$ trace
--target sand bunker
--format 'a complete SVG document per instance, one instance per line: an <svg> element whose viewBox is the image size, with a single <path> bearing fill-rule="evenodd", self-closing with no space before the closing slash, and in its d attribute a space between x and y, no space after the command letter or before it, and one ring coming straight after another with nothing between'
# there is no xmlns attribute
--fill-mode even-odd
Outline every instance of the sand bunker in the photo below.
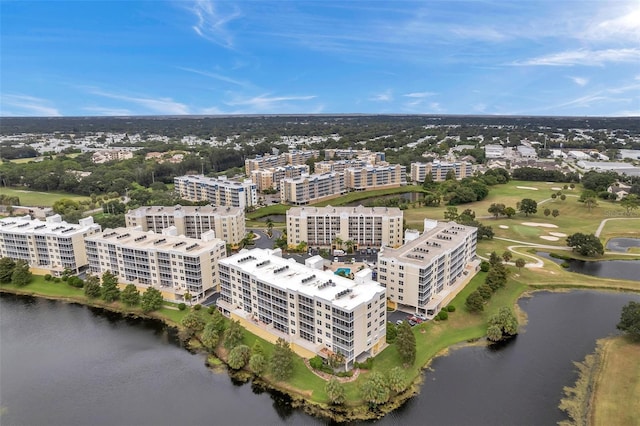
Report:
<svg viewBox="0 0 640 426"><path fill-rule="evenodd" d="M523 222L520 224L527 226L537 227L554 228L558 228L558 226L553 224L545 223L524 222Z"/></svg>
<svg viewBox="0 0 640 426"><path fill-rule="evenodd" d="M559 239L558 237L550 236L540 236L541 239L549 241L558 241Z"/></svg>
<svg viewBox="0 0 640 426"><path fill-rule="evenodd" d="M504 229L509 229L509 226L505 225L499 225L499 228Z"/></svg>
<svg viewBox="0 0 640 426"><path fill-rule="evenodd" d="M532 190L538 190L538 188L523 186L518 186L515 188L519 189Z"/></svg>
<svg viewBox="0 0 640 426"><path fill-rule="evenodd" d="M563 188L557 187L552 187L551 190L561 191L562 189Z"/></svg>
<svg viewBox="0 0 640 426"><path fill-rule="evenodd" d="M549 232L550 235L557 237L567 237L567 234L559 232Z"/></svg>

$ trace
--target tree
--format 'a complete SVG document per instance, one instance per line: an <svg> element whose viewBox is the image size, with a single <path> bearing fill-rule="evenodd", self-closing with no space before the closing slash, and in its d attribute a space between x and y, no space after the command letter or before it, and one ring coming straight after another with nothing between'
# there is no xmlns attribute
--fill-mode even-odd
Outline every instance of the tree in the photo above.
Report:
<svg viewBox="0 0 640 426"><path fill-rule="evenodd" d="M519 211L525 213L526 217L530 214L535 214L537 211L537 203L534 199L525 198L520 201L519 206Z"/></svg>
<svg viewBox="0 0 640 426"><path fill-rule="evenodd" d="M152 287L148 287L142 295L141 298L141 304L142 310L146 313L161 309L163 305L163 300L162 293L158 290Z"/></svg>
<svg viewBox="0 0 640 426"><path fill-rule="evenodd" d="M197 311L192 310L186 314L181 320L181 324L189 333L193 334L203 330L206 324L204 319L202 317Z"/></svg>
<svg viewBox="0 0 640 426"><path fill-rule="evenodd" d="M553 193L551 196L552 199L554 200L559 196L555 193Z"/></svg>
<svg viewBox="0 0 640 426"><path fill-rule="evenodd" d="M133 306L137 305L140 301L140 294L136 287L132 284L128 284L125 288L121 293L120 298L123 303L128 306Z"/></svg>
<svg viewBox="0 0 640 426"><path fill-rule="evenodd" d="M405 389L405 377L404 370L399 366L391 369L388 374L387 378L387 382L390 389L395 392L400 392Z"/></svg>
<svg viewBox="0 0 640 426"><path fill-rule="evenodd" d="M513 256L511 252L512 251L506 250L502 255L502 257L505 263L509 262L512 258Z"/></svg>
<svg viewBox="0 0 640 426"><path fill-rule="evenodd" d="M445 180L451 180L455 181L456 179L456 174L454 169L452 169L448 171L445 177Z"/></svg>
<svg viewBox="0 0 640 426"><path fill-rule="evenodd" d="M595 197L589 197L583 200L584 204L588 209L590 213L592 208L597 206L598 205L597 201Z"/></svg>
<svg viewBox="0 0 640 426"><path fill-rule="evenodd" d="M193 298L193 297L188 291L184 293L183 298L186 301L188 301L190 306L191 306L191 302Z"/></svg>
<svg viewBox="0 0 640 426"><path fill-rule="evenodd" d="M501 263L502 262L502 258L494 251L495 252L491 252L489 260L491 267L493 267L496 265Z"/></svg>
<svg viewBox="0 0 640 426"><path fill-rule="evenodd" d="M240 322L236 320L232 320L229 325L224 334L224 347L228 349L232 349L238 345L242 344L244 337L242 329Z"/></svg>
<svg viewBox="0 0 640 426"><path fill-rule="evenodd" d="M200 339L204 346L211 352L213 352L219 343L220 335L213 322L209 321L204 328Z"/></svg>
<svg viewBox="0 0 640 426"><path fill-rule="evenodd" d="M237 370L243 368L249 361L251 354L250 348L246 345L241 344L235 347L229 352L228 361L228 365L233 369Z"/></svg>
<svg viewBox="0 0 640 426"><path fill-rule="evenodd" d="M212 326L220 337L225 330L226 328L226 322L225 318L222 314L218 309L215 309L213 313L212 317L210 321L213 325ZM254 347L253 351L256 352L256 350Z"/></svg>
<svg viewBox="0 0 640 426"><path fill-rule="evenodd" d="M453 207L449 206L444 213L444 219L450 221L456 221L458 218L458 212L456 207Z"/></svg>
<svg viewBox="0 0 640 426"><path fill-rule="evenodd" d="M268 364L265 355L261 353L253 353L249 361L249 366L252 371L259 377L263 375L266 370Z"/></svg>
<svg viewBox="0 0 640 426"><path fill-rule="evenodd" d="M85 281L84 289L84 293L86 297L93 299L94 298L100 297L101 293L100 283L100 279L96 276L91 275L87 277Z"/></svg>
<svg viewBox="0 0 640 426"><path fill-rule="evenodd" d="M473 291L475 292L470 293L465 302L466 308L471 312L479 312L484 310L484 299L478 291Z"/></svg>
<svg viewBox="0 0 640 426"><path fill-rule="evenodd" d="M493 289L488 285L486 284L482 284L482 285L478 287L477 291L482 297L484 301L488 301L491 297L493 293Z"/></svg>
<svg viewBox="0 0 640 426"><path fill-rule="evenodd" d="M564 194L563 193L560 197L561 200L564 201L566 200L567 196Z"/></svg>
<svg viewBox="0 0 640 426"><path fill-rule="evenodd" d="M518 267L519 270L526 265L526 261L522 258L519 258L515 260L515 266Z"/></svg>
<svg viewBox="0 0 640 426"><path fill-rule="evenodd" d="M516 210L512 207L506 207L504 211L504 214L509 218L510 218L516 214Z"/></svg>
<svg viewBox="0 0 640 426"><path fill-rule="evenodd" d="M341 249L342 247L343 241L341 237L337 236L334 239L334 244L336 249Z"/></svg>
<svg viewBox="0 0 640 426"><path fill-rule="evenodd" d="M631 211L636 209L640 207L640 197L637 196L639 195L633 194L629 194L620 201L620 203L626 210L627 215L628 215L632 212Z"/></svg>
<svg viewBox="0 0 640 426"><path fill-rule="evenodd" d="M278 338L276 342L270 362L270 369L276 380L280 381L288 379L293 372L293 358L294 354L289 345L289 343L282 338Z"/></svg>
<svg viewBox="0 0 640 426"><path fill-rule="evenodd" d="M102 280L101 295L102 299L109 303L114 301L118 299L120 295L120 291L117 285L117 277L109 271L106 271L102 276Z"/></svg>
<svg viewBox="0 0 640 426"><path fill-rule="evenodd" d="M0 259L0 283L10 283L12 279L12 275L15 267L15 261L8 257L4 257Z"/></svg>
<svg viewBox="0 0 640 426"><path fill-rule="evenodd" d="M387 322L386 333L386 342L390 344L395 342L398 334L397 328L396 324L391 322Z"/></svg>
<svg viewBox="0 0 640 426"><path fill-rule="evenodd" d="M390 393L387 381L384 375L377 371L372 371L361 386L362 398L372 406L382 404L388 401L390 396Z"/></svg>
<svg viewBox="0 0 640 426"><path fill-rule="evenodd" d="M402 362L406 365L410 366L414 364L416 355L416 340L414 335L408 322L404 321L398 327L398 333L396 339L396 346Z"/></svg>
<svg viewBox="0 0 640 426"><path fill-rule="evenodd" d="M516 335L518 330L518 322L516 317L512 310L508 307L502 307L497 314L493 315L489 320L489 328L493 328L487 332L489 340L496 342L512 336ZM499 329L499 333L497 332L495 328Z"/></svg>
<svg viewBox="0 0 640 426"><path fill-rule="evenodd" d="M543 212L544 216L547 217L551 214L551 209L547 208L545 208Z"/></svg>
<svg viewBox="0 0 640 426"><path fill-rule="evenodd" d="M551 213L551 215L555 218L559 216L560 214L559 210L557 209L553 209Z"/></svg>
<svg viewBox="0 0 640 426"><path fill-rule="evenodd" d="M599 238L592 234L575 233L567 237L567 246L572 247L573 251L588 257L593 257L604 254L604 248Z"/></svg>
<svg viewBox="0 0 640 426"><path fill-rule="evenodd" d="M498 203L492 203L488 209L489 214L490 213L497 219L499 216L504 214L506 208L504 204Z"/></svg>
<svg viewBox="0 0 640 426"><path fill-rule="evenodd" d="M337 405L341 405L345 402L346 398L344 387L334 376L325 384L325 390L329 399L332 404Z"/></svg>
<svg viewBox="0 0 640 426"><path fill-rule="evenodd" d="M32 273L30 272L28 263L24 260L20 259L15 261L15 265L12 272L11 277L11 282L15 285L21 287L27 285L32 279Z"/></svg>
<svg viewBox="0 0 640 426"><path fill-rule="evenodd" d="M267 234L270 238L272 236L273 228L274 224L272 219L270 218L268 218L266 222L267 230Z"/></svg>
<svg viewBox="0 0 640 426"><path fill-rule="evenodd" d="M617 324L617 328L629 334L635 338L640 338L640 303L631 301L622 308L620 323Z"/></svg>

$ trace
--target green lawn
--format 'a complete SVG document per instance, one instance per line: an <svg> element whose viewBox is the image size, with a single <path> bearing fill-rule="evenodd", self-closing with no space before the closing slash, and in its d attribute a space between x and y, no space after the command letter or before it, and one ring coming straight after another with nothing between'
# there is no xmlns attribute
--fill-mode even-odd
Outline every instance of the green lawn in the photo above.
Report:
<svg viewBox="0 0 640 426"><path fill-rule="evenodd" d="M400 187L365 191L351 192L342 196L316 203L311 204L312 206L323 207L328 205L335 206L340 206L361 200L364 200L381 196L405 193L414 192L421 193L425 191L421 186L408 185Z"/></svg>
<svg viewBox="0 0 640 426"><path fill-rule="evenodd" d="M78 201L87 200L90 198L73 194L58 192L46 192L30 191L23 189L2 187L0 190L0 194L19 197L21 205L26 206L36 206L51 207L58 199L66 198Z"/></svg>

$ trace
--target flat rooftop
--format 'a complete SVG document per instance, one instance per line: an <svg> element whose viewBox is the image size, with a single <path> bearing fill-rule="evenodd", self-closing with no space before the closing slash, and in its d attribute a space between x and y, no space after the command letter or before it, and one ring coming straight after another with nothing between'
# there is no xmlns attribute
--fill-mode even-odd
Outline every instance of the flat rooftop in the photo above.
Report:
<svg viewBox="0 0 640 426"><path fill-rule="evenodd" d="M354 207L334 207L329 205L325 207L311 207L307 206L301 207L292 207L287 211L287 215L295 215L299 216L308 215L318 215L341 214L357 215L361 214L366 215L389 216L403 216L403 211L396 207L365 207L361 205Z"/></svg>
<svg viewBox="0 0 640 426"><path fill-rule="evenodd" d="M29 215L17 217L11 217L0 219L0 232L5 233L44 235L54 235L64 237L69 237L78 233L83 233L102 228L91 221L82 220L80 224L71 224L61 220L60 215L55 215L50 217L45 221L37 219L32 219Z"/></svg>
<svg viewBox="0 0 640 426"><path fill-rule="evenodd" d="M206 215L234 216L243 212L243 209L236 207L214 206L209 205L205 206L185 206L178 205L174 206L146 206L136 209L127 211L127 215L139 216L154 215L175 215L177 211L189 216L199 214Z"/></svg>
<svg viewBox="0 0 640 426"><path fill-rule="evenodd" d="M331 271L325 271L311 268L297 262L293 259L285 259L276 254L272 250L256 248L251 250L246 250L219 261L220 264L236 267L250 274L271 285L286 291L295 291L308 297L322 299L343 310L350 311L361 304L371 302L377 293L385 289L376 282L369 279L360 279L352 280L336 275ZM362 276L368 272L364 270L355 274Z"/></svg>
<svg viewBox="0 0 640 426"><path fill-rule="evenodd" d="M460 225L454 222L439 222L436 226L420 235L417 239L411 241L398 248L382 247L379 253L379 258L390 258L397 259L405 263L411 263L419 266L426 265L445 252L454 249L471 234L476 231L476 228L468 226Z"/></svg>

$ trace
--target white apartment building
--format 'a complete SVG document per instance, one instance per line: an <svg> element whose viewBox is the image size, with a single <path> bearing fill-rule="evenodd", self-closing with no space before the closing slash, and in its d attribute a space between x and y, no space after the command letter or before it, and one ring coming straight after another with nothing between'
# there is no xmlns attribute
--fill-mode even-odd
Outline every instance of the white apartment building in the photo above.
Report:
<svg viewBox="0 0 640 426"><path fill-rule="evenodd" d="M251 176L251 172L255 170L280 167L288 165L304 165L309 158L316 158L320 155L318 150L294 150L294 151L283 153L276 155L259 155L252 159L245 159L245 172L247 176Z"/></svg>
<svg viewBox="0 0 640 426"><path fill-rule="evenodd" d="M460 225L454 222L442 223L425 219L425 230L422 235L398 248L382 247L378 254L378 281L386 288L389 301L400 310L430 317L435 316L446 303L449 295L459 290L467 278L475 274L475 267L472 263L476 255L477 235L477 228Z"/></svg>
<svg viewBox="0 0 640 426"><path fill-rule="evenodd" d="M370 164L376 164L381 162L385 162L386 156L384 152L373 152L367 149L361 150L356 150L350 148L346 149L325 149L325 160L330 160L335 158L346 159L352 159L357 158L366 161Z"/></svg>
<svg viewBox="0 0 640 426"><path fill-rule="evenodd" d="M344 173L345 177L345 185L347 189L358 191L362 191L372 189L398 187L406 184L406 167L399 165L388 165L386 166L368 166L361 168L347 168Z"/></svg>
<svg viewBox="0 0 640 426"><path fill-rule="evenodd" d="M105 163L111 161L120 161L133 158L133 152L126 150L101 150L93 153L91 159L93 163L100 164Z"/></svg>
<svg viewBox="0 0 640 426"><path fill-rule="evenodd" d="M100 232L101 228L99 224L94 224L92 217L81 219L79 224L72 224L62 221L60 215L53 215L42 221L27 215L19 217L11 217L0 219L0 257L8 257L16 260L21 259L27 261L32 269L38 269L43 273L59 274L67 268L77 273L87 266L88 262L85 248L84 238Z"/></svg>
<svg viewBox="0 0 640 426"><path fill-rule="evenodd" d="M502 145L496 144L488 144L484 146L485 155L486 159L499 159L504 158L505 153L505 149Z"/></svg>
<svg viewBox="0 0 640 426"><path fill-rule="evenodd" d="M367 166L369 163L364 160L356 159L351 160L325 161L316 162L314 165L314 173L319 174L331 172L344 172L348 168L359 168Z"/></svg>
<svg viewBox="0 0 640 426"><path fill-rule="evenodd" d="M125 216L126 227L140 227L144 231L152 231L159 233L172 226L176 227L178 235L182 235L192 238L200 238L205 232L214 231L216 238L220 238L230 245L237 245L246 236L244 209L237 207L191 206L176 205L172 207L160 206L150 206L128 211Z"/></svg>
<svg viewBox="0 0 640 426"><path fill-rule="evenodd" d="M253 183L255 183L258 191L263 191L267 189L272 189L279 190L281 180L285 178L298 178L304 175L308 175L310 170L308 165L305 164L301 165L288 165L279 167L255 170L251 171L251 179Z"/></svg>
<svg viewBox="0 0 640 426"><path fill-rule="evenodd" d="M282 259L280 250L257 249L244 250L219 262L221 293L217 303L224 313L241 322L250 331L274 343L279 336L288 341L297 353L308 358L318 355L325 357L331 353L342 353L347 364L377 354L385 347L386 335L386 293L384 288L371 279L371 271L367 269L357 272L353 281L326 271L297 263L292 259Z"/></svg>
<svg viewBox="0 0 640 426"><path fill-rule="evenodd" d="M288 178L282 179L280 190L282 203L290 203L296 205L303 205L334 197L346 193L345 180L344 173L325 173L323 174L315 174L302 176L299 178Z"/></svg>
<svg viewBox="0 0 640 426"><path fill-rule="evenodd" d="M143 293L149 285L161 291L164 299L176 302L184 302L186 293L190 294L196 304L218 288L217 264L226 254L225 241L215 238L213 231L203 233L200 239L177 237L175 228L169 228L162 234L141 231L137 228L115 228L85 238L86 249L90 272L99 275L109 271L118 277L120 284L134 284Z"/></svg>
<svg viewBox="0 0 640 426"><path fill-rule="evenodd" d="M288 245L294 247L304 241L311 247L331 247L340 249L345 247L344 242L351 241L354 249L387 246L396 247L401 245L403 240L403 211L398 208L376 207L365 207L361 206L355 207L291 207L286 214L286 221ZM336 246L336 237L343 241L342 247Z"/></svg>
<svg viewBox="0 0 640 426"><path fill-rule="evenodd" d="M471 163L465 161L457 162L445 162L436 160L432 162L426 163L414 162L416 163L411 163L410 175L413 182L424 182L427 175L431 175L431 179L435 182L440 182L445 180L448 173L452 170L454 171L458 180L472 176L473 172Z"/></svg>
<svg viewBox="0 0 640 426"><path fill-rule="evenodd" d="M174 188L177 194L182 198L191 201L206 201L215 206L220 206L239 207L243 209L257 204L257 186L250 180L245 180L241 182L228 180L224 177L212 178L201 175L188 175L174 178Z"/></svg>

